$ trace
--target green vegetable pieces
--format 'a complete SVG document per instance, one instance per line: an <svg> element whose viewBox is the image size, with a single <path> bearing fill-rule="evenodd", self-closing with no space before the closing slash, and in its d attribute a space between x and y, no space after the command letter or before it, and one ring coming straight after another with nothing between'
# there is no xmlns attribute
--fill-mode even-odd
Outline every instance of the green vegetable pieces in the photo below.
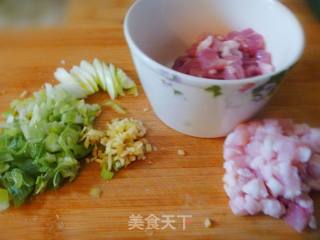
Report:
<svg viewBox="0 0 320 240"><path fill-rule="evenodd" d="M86 127L92 126L93 122L100 112L100 106L95 104L86 104L83 100L79 100L67 92L59 85L54 87L46 83L45 89L35 92L32 97L26 99L13 101L9 110L5 115L6 122L1 125L2 129L0 136L0 187L5 188L0 190L0 210L8 207L5 202L9 202L9 195L15 207L25 202L28 197L38 194L50 188L58 188L66 180L72 181L77 175L79 168L79 159L83 158L89 154L91 149L85 148L80 138L81 131Z"/></svg>
<svg viewBox="0 0 320 240"><path fill-rule="evenodd" d="M9 195L7 190L5 189L0 188L0 211L2 211L8 208L9 206Z"/></svg>
<svg viewBox="0 0 320 240"><path fill-rule="evenodd" d="M95 58L92 63L82 60L79 66L74 66L69 72L63 68L58 68L55 73L55 78L59 81L61 86L76 97L81 98L86 97L97 92L101 89L109 94L110 98L113 99L117 98L119 96L124 96L126 93L134 95L138 95L137 87L134 81L129 78L125 72L121 69L117 67L112 64L107 64Z"/></svg>

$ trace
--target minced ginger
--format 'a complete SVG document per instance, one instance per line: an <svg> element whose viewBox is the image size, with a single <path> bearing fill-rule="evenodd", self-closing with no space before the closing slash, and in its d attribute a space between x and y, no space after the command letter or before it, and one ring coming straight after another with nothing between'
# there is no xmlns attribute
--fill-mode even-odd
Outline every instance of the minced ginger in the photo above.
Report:
<svg viewBox="0 0 320 240"><path fill-rule="evenodd" d="M93 146L92 156L86 160L99 162L103 168L101 173L104 178L111 179L114 173L124 167L137 160L145 159L145 153L150 152L150 145L145 138L146 133L146 129L141 121L130 118L125 118L123 119L115 119L108 123L105 131L93 129L86 129L83 134L84 146L88 148Z"/></svg>

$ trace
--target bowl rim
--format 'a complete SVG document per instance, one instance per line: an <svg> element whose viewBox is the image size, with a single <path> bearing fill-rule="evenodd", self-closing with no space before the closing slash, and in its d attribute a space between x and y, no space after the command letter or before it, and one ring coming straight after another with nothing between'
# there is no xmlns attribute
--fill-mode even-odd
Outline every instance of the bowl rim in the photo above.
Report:
<svg viewBox="0 0 320 240"><path fill-rule="evenodd" d="M299 35L301 43L300 47L295 56L287 64L273 72L253 77L248 78L234 79L231 80L215 79L200 77L195 76L179 72L165 65L158 62L149 56L140 49L132 38L129 32L129 19L131 14L137 5L141 4L144 0L136 0L130 7L127 12L124 21L124 34L129 46L133 51L137 52L144 61L149 64L156 66L159 71L163 71L167 72L171 75L179 78L180 82L197 86L202 85L209 85L216 84L220 85L241 84L255 83L272 77L288 70L300 59L303 54L305 46L305 34L302 25L294 13L286 6L278 0L258 0L269 2L269 4L274 4L278 7L283 9L284 12L290 16L295 23L297 31Z"/></svg>

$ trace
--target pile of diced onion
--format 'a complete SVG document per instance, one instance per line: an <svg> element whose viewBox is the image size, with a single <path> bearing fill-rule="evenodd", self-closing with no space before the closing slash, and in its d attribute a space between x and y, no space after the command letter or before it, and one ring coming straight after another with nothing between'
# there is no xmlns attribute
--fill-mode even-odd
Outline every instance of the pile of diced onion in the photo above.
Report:
<svg viewBox="0 0 320 240"><path fill-rule="evenodd" d="M187 50L184 55L178 58L173 65L173 69L183 73L200 77L215 79L229 80L240 79L257 76L273 72L274 70L270 53L266 51L264 39L262 35L257 33L251 29L246 29L239 32L235 31L231 32L225 36L208 34L204 36Z"/></svg>
<svg viewBox="0 0 320 240"><path fill-rule="evenodd" d="M224 166L226 172L224 176L225 190L230 200L229 204L234 214L239 215L254 215L262 212L267 215L277 218L283 217L287 223L300 232L307 226L314 229L316 228L316 220L314 216L314 204L309 195L310 190L320 190L320 129L311 128L307 125L303 124L294 124L288 120L270 120L256 121L238 126L226 139L224 147L224 157L225 161Z"/></svg>

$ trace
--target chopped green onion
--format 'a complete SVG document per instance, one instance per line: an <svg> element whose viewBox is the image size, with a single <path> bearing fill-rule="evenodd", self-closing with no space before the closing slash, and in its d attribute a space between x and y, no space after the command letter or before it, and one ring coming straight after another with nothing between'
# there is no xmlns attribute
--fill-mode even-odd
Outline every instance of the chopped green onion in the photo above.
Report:
<svg viewBox="0 0 320 240"><path fill-rule="evenodd" d="M31 97L13 101L10 109L6 115L6 122L0 134L0 187L4 187L10 195L15 206L19 206L25 202L31 195L36 195L50 188L59 188L65 180L72 181L77 175L79 168L79 159L83 158L90 153L91 148L86 148L81 140L80 132L87 127L91 127L94 120L100 111L100 106L93 104L87 104L71 95L60 86L52 86L47 84L44 90L36 92Z"/></svg>
<svg viewBox="0 0 320 240"><path fill-rule="evenodd" d="M105 180L111 180L113 178L114 174L114 173L110 171L106 168L105 164L104 164L101 169L101 177Z"/></svg>
<svg viewBox="0 0 320 240"><path fill-rule="evenodd" d="M99 91L99 87L108 93L111 99L114 99L119 96L124 96L126 92L129 94L138 95L137 87L134 81L129 78L125 72L121 69L117 67L112 64L107 64L95 58L91 64L85 60L81 61L80 66L74 66L69 72L62 68L58 68L55 73L55 78L59 81L62 88L69 92L74 96L78 98L82 98L90 95L95 93Z"/></svg>
<svg viewBox="0 0 320 240"><path fill-rule="evenodd" d="M3 211L7 209L8 207L9 209L9 194L7 190L2 188L0 188L0 211Z"/></svg>
<svg viewBox="0 0 320 240"><path fill-rule="evenodd" d="M99 187L94 187L90 189L90 195L92 198L96 198L96 199L100 198L102 193L102 189Z"/></svg>
<svg viewBox="0 0 320 240"><path fill-rule="evenodd" d="M119 104L114 101L110 100L107 100L104 104L104 106L107 106L111 108L116 112L120 114L127 114L127 110L125 109Z"/></svg>

